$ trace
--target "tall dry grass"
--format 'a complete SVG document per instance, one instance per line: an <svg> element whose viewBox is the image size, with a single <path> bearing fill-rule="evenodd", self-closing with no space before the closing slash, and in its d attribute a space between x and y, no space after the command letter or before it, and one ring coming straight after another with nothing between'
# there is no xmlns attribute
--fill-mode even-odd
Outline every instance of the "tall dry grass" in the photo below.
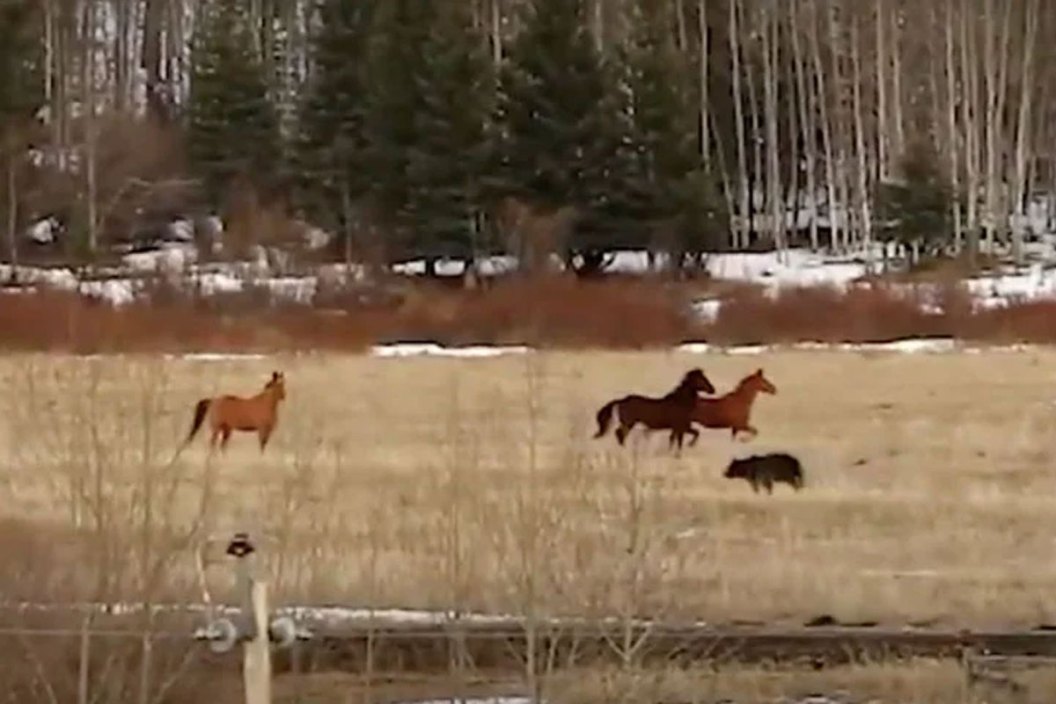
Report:
<svg viewBox="0 0 1056 704"><path fill-rule="evenodd" d="M639 617L719 623L742 619L798 624L823 612L841 620L934 621L950 625L1028 627L1052 620L1051 513L1052 407L1046 372L1054 353L1036 351L924 356L789 352L753 356L658 353L557 353L472 361L441 359L391 360L325 354L208 362L140 356L79 358L45 355L10 355L0 363L6 394L0 428L0 499L7 508L0 561L5 600L163 603L202 599L194 556L206 541L246 529L257 537L277 602L441 609L451 612L451 678L459 686L477 682L480 673L458 648L459 614L474 611L525 615L530 638L544 634L551 616L610 617L628 625ZM711 431L679 459L669 456L664 436L640 437L621 450L612 438L592 441L594 410L610 398L631 392L660 395L690 366L702 366L722 391L760 365L780 388L777 396L759 398L754 422L762 434L748 445ZM136 701L152 701L191 651L160 656L152 635L164 624L142 616L143 641L108 646L93 639L91 656L83 659L77 638L55 654L30 640L20 645L21 674L37 683L56 657L74 665L51 685L59 702L77 693L82 662L113 661L122 667L121 685L103 683L103 668L87 667L92 692L108 687ZM173 462L197 398L223 393L252 394L275 367L286 371L289 387L274 442L262 456L251 437L236 435L226 456L208 456L202 439ZM807 489L758 496L720 476L730 456L765 450L791 451L805 462ZM532 650L521 679L526 690L554 697L558 653ZM635 673L643 642L629 626L612 644L625 677ZM231 602L230 572L213 565L205 577L214 599ZM368 664L357 686L371 691L387 678Z"/></svg>
<svg viewBox="0 0 1056 704"><path fill-rule="evenodd" d="M193 538L248 529L259 536L279 600L526 614L542 626L548 616L572 614L726 621L737 618L800 622L824 612L845 620L942 618L950 622L1036 625L1053 617L1047 605L1056 574L1047 568L1051 447L1048 428L1052 411L1044 374L1050 352L994 353L971 355L897 356L826 353L776 353L755 357L660 354L543 354L491 360L390 360L320 355L212 363L139 358L10 357L3 372L8 389L2 447L7 459L0 485L12 518L62 535L42 552L9 551L5 560L56 565L57 575L26 581L17 598L49 594L68 599L160 600L196 597L198 588L190 557ZM656 435L619 449L612 438L592 441L594 411L607 399L630 392L661 394L690 366L702 365L721 390L761 365L780 388L777 396L759 398L755 422L762 435L750 445L713 431L677 460ZM187 429L194 401L206 395L256 392L274 366L286 370L291 385L273 446L262 456L251 438L236 436L227 455L208 458L203 440L167 465ZM746 486L720 478L729 457L764 449L793 451L807 467L807 491L754 497ZM633 656L635 642L617 644Z"/></svg>

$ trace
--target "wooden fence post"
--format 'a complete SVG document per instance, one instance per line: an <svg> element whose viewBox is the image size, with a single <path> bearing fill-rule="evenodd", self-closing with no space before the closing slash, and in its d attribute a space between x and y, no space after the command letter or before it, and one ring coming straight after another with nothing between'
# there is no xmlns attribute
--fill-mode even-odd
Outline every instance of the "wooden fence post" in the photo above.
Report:
<svg viewBox="0 0 1056 704"><path fill-rule="evenodd" d="M246 704L271 704L271 664L270 659L268 590L266 582L250 577L247 611L255 626L252 638L246 640L243 645L243 675Z"/></svg>
<svg viewBox="0 0 1056 704"><path fill-rule="evenodd" d="M237 533L225 552L235 557L239 588L243 599L242 616L242 626L239 630L243 647L243 679L246 704L271 704L271 675L269 625L269 611L267 583L256 574L253 556L256 550L245 533Z"/></svg>
<svg viewBox="0 0 1056 704"><path fill-rule="evenodd" d="M236 591L241 602L240 616L236 619L215 616L205 583L204 561L198 561L199 576L209 609L206 626L195 630L194 638L209 642L210 649L217 653L225 653L241 643L243 650L243 673L244 696L246 704L271 704L271 648L292 648L296 659L298 641L311 639L311 630L299 627L292 616L271 617L267 582L256 573L254 555L256 550L246 533L236 533L224 552L235 558Z"/></svg>

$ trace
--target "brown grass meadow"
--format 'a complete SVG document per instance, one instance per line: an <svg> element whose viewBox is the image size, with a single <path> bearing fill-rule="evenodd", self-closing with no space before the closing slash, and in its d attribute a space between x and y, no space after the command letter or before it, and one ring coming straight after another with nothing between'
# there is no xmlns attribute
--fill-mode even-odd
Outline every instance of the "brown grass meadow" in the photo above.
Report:
<svg viewBox="0 0 1056 704"><path fill-rule="evenodd" d="M260 537L261 557L281 603L317 603L547 615L635 616L727 622L738 619L797 624L817 615L892 623L925 620L960 626L1032 626L1053 620L1054 450L1054 351L919 355L794 351L746 355L588 352L548 353L488 359L389 359L325 354L215 361L129 356L12 355L0 361L5 406L0 424L0 499L5 507L0 556L7 599L185 600L199 598L194 553L205 540L245 529ZM667 452L665 435L639 436L621 450L611 436L593 441L595 410L610 398L632 392L660 395L689 367L700 365L722 391L761 365L780 393L758 398L754 419L761 435L748 443L711 430L678 459ZM286 370L288 389L278 431L262 456L252 435L234 435L228 455L208 455L203 436L174 463L171 457L187 432L193 403L203 395L256 393L274 367ZM771 497L720 477L731 456L770 450L790 451L804 462L807 488L797 495L782 484ZM213 575L214 598L224 598L223 575Z"/></svg>

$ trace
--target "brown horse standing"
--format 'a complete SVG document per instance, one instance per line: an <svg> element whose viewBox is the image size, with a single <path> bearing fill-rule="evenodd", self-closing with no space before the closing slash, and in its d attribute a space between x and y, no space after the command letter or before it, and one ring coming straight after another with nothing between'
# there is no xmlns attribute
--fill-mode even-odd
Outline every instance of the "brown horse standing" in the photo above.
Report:
<svg viewBox="0 0 1056 704"><path fill-rule="evenodd" d="M691 420L709 429L719 429L730 428L732 438L739 432L748 432L754 437L758 433L757 429L750 425L750 415L752 406L757 395L761 392L776 395L777 389L765 376L762 368L757 371L741 380L733 391L716 398L701 398L697 400L691 414Z"/></svg>
<svg viewBox="0 0 1056 704"><path fill-rule="evenodd" d="M692 428L690 415L699 397L697 392L714 393L713 385L699 368L695 368L686 373L677 387L661 398L652 398L639 395L630 395L611 401L603 406L596 414L598 429L594 437L599 439L607 432L614 413L618 416L619 424L615 432L619 444L623 445L628 434L639 422L650 430L671 429L671 442L681 449L683 435L690 434L695 440L700 433Z"/></svg>
<svg viewBox="0 0 1056 704"><path fill-rule="evenodd" d="M232 431L257 432L262 453L277 423L277 409L279 402L285 399L284 373L275 371L261 392L251 398L244 398L228 395L200 400L196 406L191 429L184 446L191 442L208 414L211 430L210 447L215 448L219 437L221 450L226 450L226 446Z"/></svg>

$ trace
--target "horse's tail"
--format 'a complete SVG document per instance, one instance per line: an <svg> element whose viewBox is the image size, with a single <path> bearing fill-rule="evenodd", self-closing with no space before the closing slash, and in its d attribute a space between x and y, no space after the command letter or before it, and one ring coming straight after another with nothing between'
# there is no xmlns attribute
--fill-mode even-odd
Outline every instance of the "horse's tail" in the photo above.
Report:
<svg viewBox="0 0 1056 704"><path fill-rule="evenodd" d="M598 425L598 429L593 438L599 438L601 437L608 431L614 411L619 402L619 398L606 404L597 412L596 417Z"/></svg>
<svg viewBox="0 0 1056 704"><path fill-rule="evenodd" d="M202 399L197 403L191 428L188 436L184 444L187 445L192 441L202 425L211 403L211 399Z"/></svg>

